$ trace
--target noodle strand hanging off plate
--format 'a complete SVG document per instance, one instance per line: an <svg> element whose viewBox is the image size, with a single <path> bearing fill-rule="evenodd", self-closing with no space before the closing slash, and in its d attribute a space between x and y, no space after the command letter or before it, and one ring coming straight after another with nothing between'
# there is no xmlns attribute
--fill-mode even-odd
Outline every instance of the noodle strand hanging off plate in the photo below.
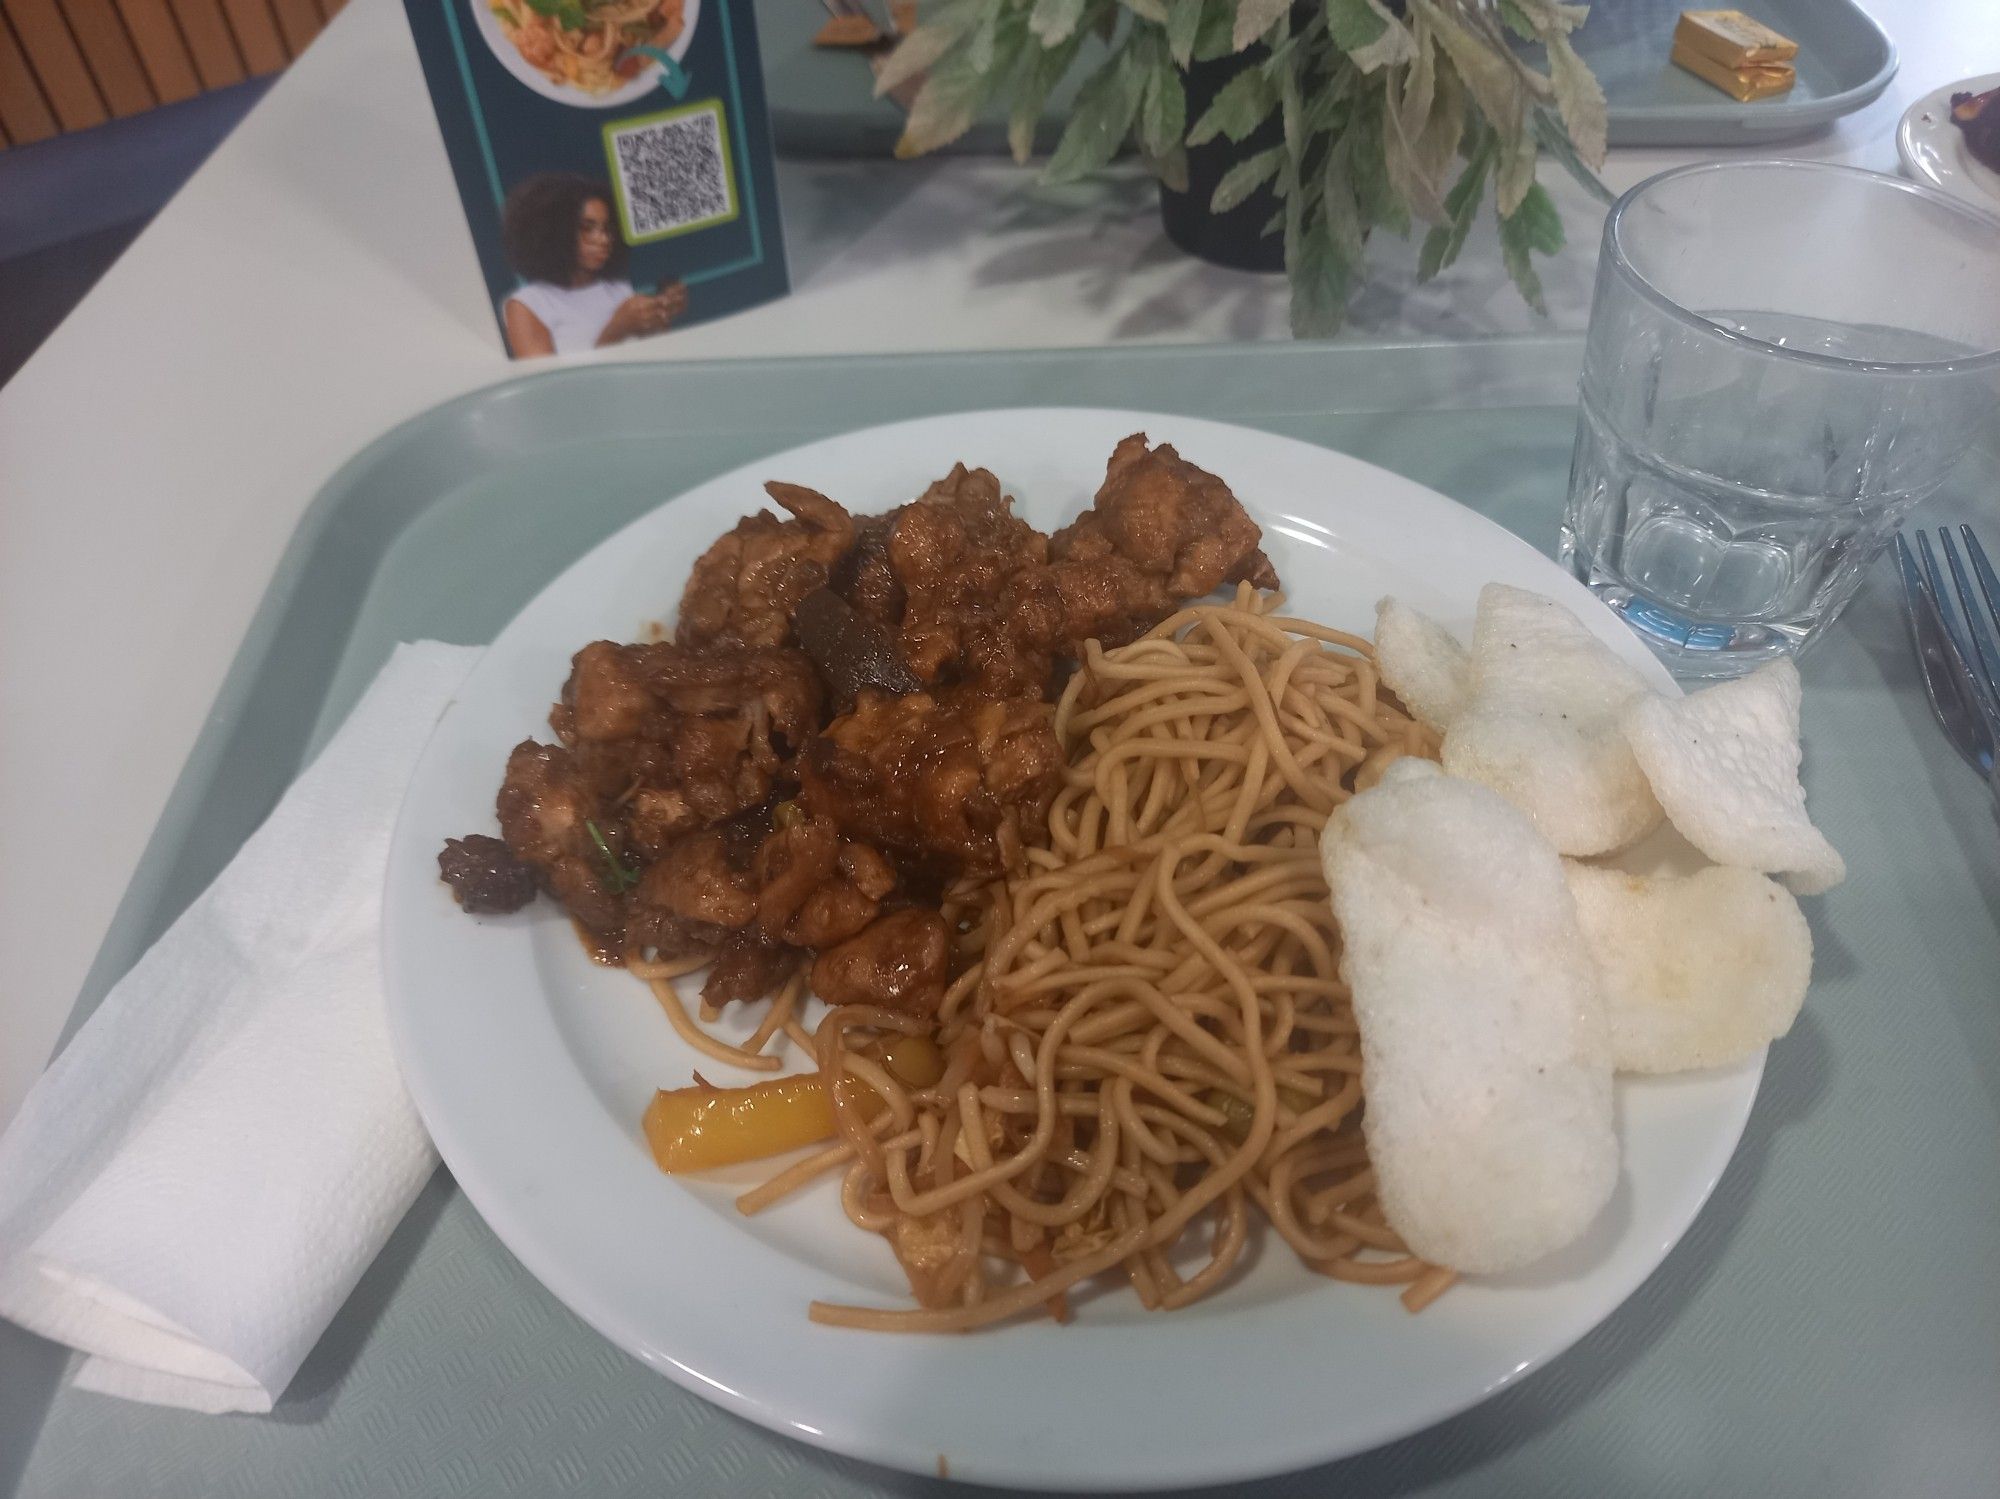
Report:
<svg viewBox="0 0 2000 1499"><path fill-rule="evenodd" d="M1242 585L1233 602L1186 608L1131 645L1106 651L1092 642L1054 713L1069 770L1049 814L1049 847L1031 851L1021 875L954 898L964 970L945 995L937 1021L945 1072L931 1088L909 1089L859 1049L885 1032L852 1008L827 1017L816 1040L823 1075L858 1079L885 1107L837 1109L841 1142L742 1200L751 1212L814 1176L844 1166L842 1201L856 1224L886 1234L910 1277L920 1310L813 1305L815 1321L879 1330L950 1331L983 1326L1045 1305L1065 1316L1064 1293L1099 1274L1120 1269L1146 1306L1185 1306L1224 1283L1240 1258L1255 1208L1310 1267L1337 1279L1407 1285L1404 1302L1416 1311L1448 1287L1451 1276L1409 1256L1382 1217L1360 1130L1360 1053L1316 845L1328 814L1400 755L1436 756L1435 739L1382 694L1367 641L1270 612L1280 600ZM996 1258L1024 1268L992 1282Z"/></svg>

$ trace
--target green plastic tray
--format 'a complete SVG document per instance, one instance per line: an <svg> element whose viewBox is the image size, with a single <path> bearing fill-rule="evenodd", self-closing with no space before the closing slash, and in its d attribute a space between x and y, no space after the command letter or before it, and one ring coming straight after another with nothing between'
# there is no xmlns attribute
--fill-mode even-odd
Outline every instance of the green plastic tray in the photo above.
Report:
<svg viewBox="0 0 2000 1499"><path fill-rule="evenodd" d="M1684 0L1596 0L1574 43L1607 92L1610 143L1615 146L1740 145L1803 135L1869 103L1887 87L1897 67L1893 45L1878 25L1851 0L1740 0L1734 5L1800 42L1797 85L1785 97L1741 104L1668 62L1672 33ZM756 0L756 13L775 138L780 153L797 157L887 155L902 129L903 112L891 100L872 98L872 77L864 59L851 52L815 48L811 41L828 14L816 0ZM1078 66L1053 95L1039 134L1038 150L1050 149L1066 118L1085 65ZM1003 120L989 117L954 145L956 151L994 153L1006 150Z"/></svg>
<svg viewBox="0 0 2000 1499"><path fill-rule="evenodd" d="M1811 905L1819 951L1807 1014L1774 1052L1741 1149L1691 1233L1629 1303L1556 1363L1465 1415L1368 1456L1234 1491L1261 1497L1655 1495L1994 1496L2000 1441L2000 841L1983 790L1930 726L1885 568L1805 667L1809 783L1817 816L1851 863L1850 883ZM997 405L1109 404L1232 419L1344 449L1458 497L1546 549L1552 545L1572 437L1578 342L1538 339L1453 346L1322 345L590 367L513 380L415 418L353 458L309 508L125 899L78 1009L78 1019L230 856L401 639L484 642L559 569L631 517L711 475L809 438L903 416ZM522 1272L440 1171L271 1416L208 1418L59 1389L63 1353L0 1323L0 1492L51 1499L610 1495L919 1495L946 1489L785 1441L709 1406L611 1348ZM1987 453L1940 507L2000 531L2000 463Z"/></svg>

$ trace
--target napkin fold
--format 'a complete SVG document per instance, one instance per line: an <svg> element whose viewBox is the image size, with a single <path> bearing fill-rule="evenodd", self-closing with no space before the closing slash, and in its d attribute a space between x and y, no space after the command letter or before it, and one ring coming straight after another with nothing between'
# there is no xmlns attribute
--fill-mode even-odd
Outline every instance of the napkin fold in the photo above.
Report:
<svg viewBox="0 0 2000 1499"><path fill-rule="evenodd" d="M437 720L480 652L431 642L400 647L342 727L226 869L122 979L34 1086L0 1142L0 1314L88 1355L74 1375L77 1387L206 1412L269 1411L437 1163L392 1056L384 1009L379 930L388 844L404 791Z"/></svg>

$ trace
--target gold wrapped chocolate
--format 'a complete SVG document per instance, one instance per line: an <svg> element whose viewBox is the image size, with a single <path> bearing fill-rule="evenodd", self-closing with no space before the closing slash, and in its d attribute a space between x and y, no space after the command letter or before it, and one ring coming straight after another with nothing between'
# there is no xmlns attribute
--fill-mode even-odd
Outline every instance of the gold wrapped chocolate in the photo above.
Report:
<svg viewBox="0 0 2000 1499"><path fill-rule="evenodd" d="M1797 55L1798 44L1740 11L1728 9L1683 11L1674 32L1674 51L1704 57L1735 73L1753 65L1789 61Z"/></svg>
<svg viewBox="0 0 2000 1499"><path fill-rule="evenodd" d="M1734 69L1705 56L1676 45L1671 55L1672 62L1741 102L1749 102L1782 94L1789 91L1795 83L1795 71L1789 62L1754 63Z"/></svg>

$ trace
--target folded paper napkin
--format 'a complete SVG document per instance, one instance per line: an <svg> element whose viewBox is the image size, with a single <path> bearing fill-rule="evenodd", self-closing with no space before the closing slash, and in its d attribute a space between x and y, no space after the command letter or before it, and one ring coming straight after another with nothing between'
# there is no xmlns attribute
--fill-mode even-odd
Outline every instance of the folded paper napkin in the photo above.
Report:
<svg viewBox="0 0 2000 1499"><path fill-rule="evenodd" d="M384 1009L378 929L389 840L404 790L436 721L480 654L475 649L427 643L400 647L342 728L227 868L124 977L40 1079L0 1141L0 1314L88 1354L74 1377L78 1387L206 1412L269 1411L437 1163L391 1054Z"/></svg>

